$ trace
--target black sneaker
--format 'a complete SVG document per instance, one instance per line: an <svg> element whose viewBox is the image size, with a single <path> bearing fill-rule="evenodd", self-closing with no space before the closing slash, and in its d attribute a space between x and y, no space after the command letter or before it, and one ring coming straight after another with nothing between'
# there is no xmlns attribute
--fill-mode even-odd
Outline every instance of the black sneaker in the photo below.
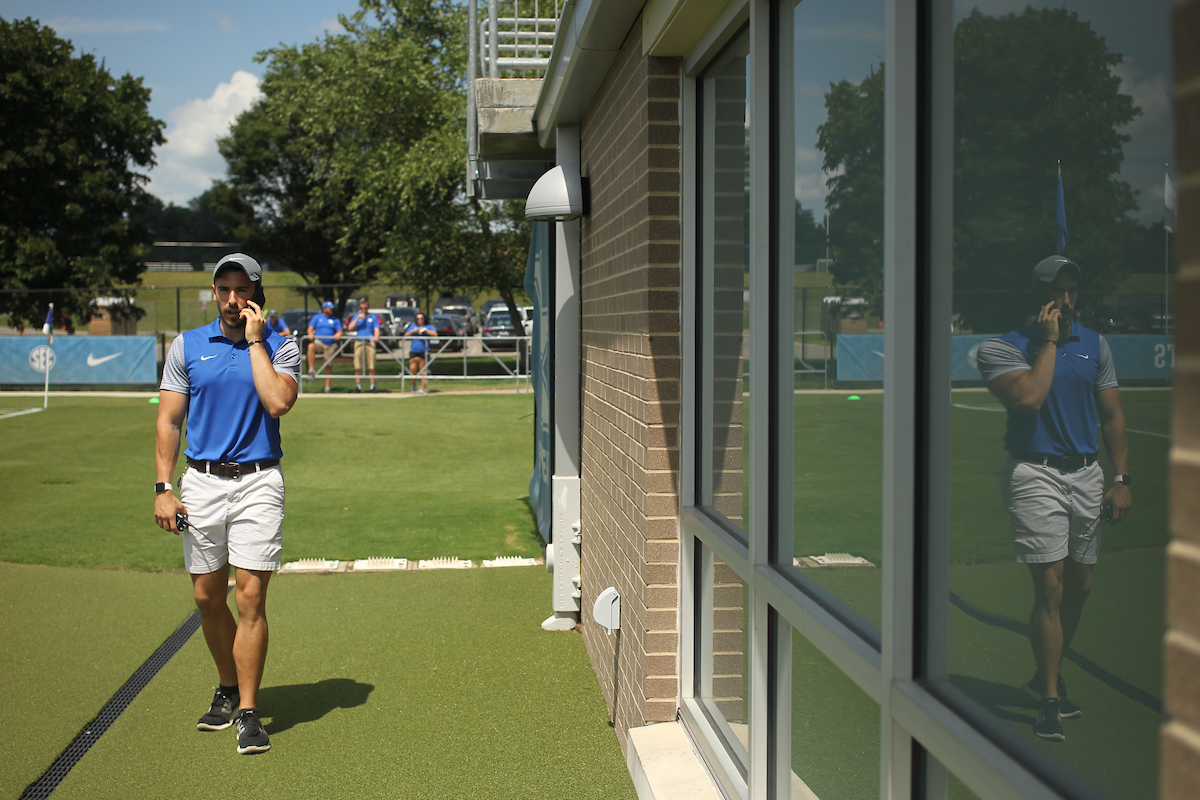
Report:
<svg viewBox="0 0 1200 800"><path fill-rule="evenodd" d="M1059 698L1044 698L1041 702L1039 713L1034 725L1034 733L1041 738L1054 741L1065 741L1065 735L1059 713ZM241 725L239 719L239 731Z"/></svg>
<svg viewBox="0 0 1200 800"><path fill-rule="evenodd" d="M1059 704L1059 714L1062 719L1081 717L1081 708L1069 699L1065 681L1060 674L1056 685ZM1020 688L1028 695L1038 700L1043 697L1040 689L1041 683L1040 676L1036 673Z"/></svg>
<svg viewBox="0 0 1200 800"><path fill-rule="evenodd" d="M197 724L197 730L216 731L227 729L232 723L233 714L239 702L239 696L236 692L231 695L224 695L219 688L215 693L209 711L200 718Z"/></svg>
<svg viewBox="0 0 1200 800"><path fill-rule="evenodd" d="M262 726L256 709L243 709L237 712L236 720L238 741L237 752L241 754L248 754L264 752L270 749L269 737Z"/></svg>

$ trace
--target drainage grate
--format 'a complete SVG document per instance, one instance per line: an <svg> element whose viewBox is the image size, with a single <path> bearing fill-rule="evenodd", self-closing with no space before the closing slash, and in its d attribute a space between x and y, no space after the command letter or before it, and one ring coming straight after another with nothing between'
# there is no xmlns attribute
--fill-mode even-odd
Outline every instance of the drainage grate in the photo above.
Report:
<svg viewBox="0 0 1200 800"><path fill-rule="evenodd" d="M516 556L503 556L490 560L482 560L483 567L502 567L519 566L536 565L537 561L532 558Z"/></svg>
<svg viewBox="0 0 1200 800"><path fill-rule="evenodd" d="M418 561L418 569L424 570L433 569L469 569L474 567L473 561L460 559L453 557L442 557L444 558L422 559Z"/></svg>
<svg viewBox="0 0 1200 800"><path fill-rule="evenodd" d="M38 780L28 786L21 796L21 800L38 800L49 797L70 771L116 720L157 673L188 640L200 626L199 611L193 611L176 630L158 649L127 681L107 703L93 720L87 724L64 751Z"/></svg>

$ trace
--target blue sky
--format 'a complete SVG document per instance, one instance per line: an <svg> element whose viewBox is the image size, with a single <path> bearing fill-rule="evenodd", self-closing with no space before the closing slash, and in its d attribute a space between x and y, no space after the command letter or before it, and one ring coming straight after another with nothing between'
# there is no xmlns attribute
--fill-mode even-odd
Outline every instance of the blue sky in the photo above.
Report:
<svg viewBox="0 0 1200 800"><path fill-rule="evenodd" d="M151 171L150 191L166 201L182 204L206 190L213 179L223 176L226 165L216 149L216 139L228 131L230 123L256 99L263 66L254 62L255 53L280 44L298 44L316 39L326 31L338 31L337 14L351 14L357 7L357 0L259 0L195 2L136 0L0 0L0 16L9 19L32 17L55 29L60 37L71 40L77 50L104 60L111 73L139 75L152 90L150 113L166 123L167 144L157 150L157 167Z"/></svg>

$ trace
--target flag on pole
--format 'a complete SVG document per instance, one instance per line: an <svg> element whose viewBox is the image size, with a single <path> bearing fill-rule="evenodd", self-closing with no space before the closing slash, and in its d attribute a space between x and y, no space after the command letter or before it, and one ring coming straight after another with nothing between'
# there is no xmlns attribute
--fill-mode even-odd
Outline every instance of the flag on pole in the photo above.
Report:
<svg viewBox="0 0 1200 800"><path fill-rule="evenodd" d="M52 302L49 306L45 321L43 327L43 334L50 338L52 341L53 323L53 317L54 305Z"/></svg>
<svg viewBox="0 0 1200 800"><path fill-rule="evenodd" d="M1058 177L1057 192L1055 214L1055 221L1057 226L1056 251L1058 255L1064 254L1068 236L1067 222L1066 220L1064 195L1060 164L1058 168Z"/></svg>
<svg viewBox="0 0 1200 800"><path fill-rule="evenodd" d="M1177 200L1176 194L1168 174L1164 174L1164 202L1165 208L1173 217L1175 213ZM1173 232L1173 228L1164 221L1164 225L1168 232Z"/></svg>

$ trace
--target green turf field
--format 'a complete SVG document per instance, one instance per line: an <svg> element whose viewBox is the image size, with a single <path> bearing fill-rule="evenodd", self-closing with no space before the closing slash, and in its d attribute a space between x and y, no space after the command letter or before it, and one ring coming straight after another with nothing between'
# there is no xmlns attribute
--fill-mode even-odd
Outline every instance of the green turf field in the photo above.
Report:
<svg viewBox="0 0 1200 800"><path fill-rule="evenodd" d="M489 570L276 577L271 584L271 649L259 702L273 743L270 753L253 759L236 755L233 730L198 733L194 723L211 698L213 670L202 636L193 635L55 790L55 799L199 797L213 793L217 782L272 798L508 798L515 797L634 798L634 791L579 635L542 632L551 576L540 566ZM0 564L0 581L7 680L0 692L5 707L22 709L20 724L2 726L6 760L0 768L0 796L14 798L41 773L137 666L169 635L191 609L183 576Z"/></svg>
<svg viewBox="0 0 1200 800"><path fill-rule="evenodd" d="M413 559L452 556L476 560L504 555L541 556L540 545L528 503L528 483L532 468L532 395L478 395L405 399L301 400L280 422L288 489L284 560L314 557L344 559L387 556ZM179 541L156 527L152 519L153 447L157 406L141 399L54 397L47 411L1 420L5 443L0 452L0 476L6 513L0 523L0 561L151 570L183 570ZM3 406L41 406L40 398L4 398Z"/></svg>

